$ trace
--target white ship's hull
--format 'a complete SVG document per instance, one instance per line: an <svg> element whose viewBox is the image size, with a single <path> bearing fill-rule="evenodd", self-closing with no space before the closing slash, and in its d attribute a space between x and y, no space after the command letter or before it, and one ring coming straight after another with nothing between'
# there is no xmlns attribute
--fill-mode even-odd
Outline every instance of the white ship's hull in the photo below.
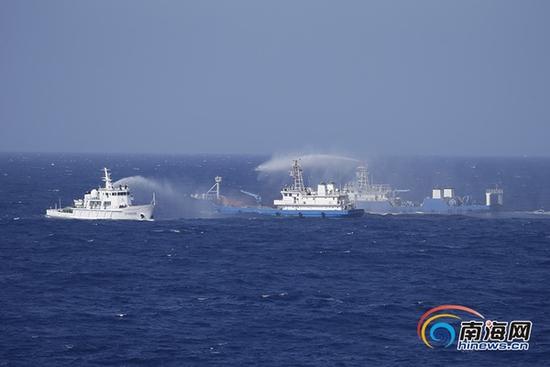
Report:
<svg viewBox="0 0 550 367"><path fill-rule="evenodd" d="M153 217L154 205L150 204L146 205L140 205L117 209L98 209L76 208L50 209L46 210L46 217L55 218L90 220L133 220L152 221Z"/></svg>

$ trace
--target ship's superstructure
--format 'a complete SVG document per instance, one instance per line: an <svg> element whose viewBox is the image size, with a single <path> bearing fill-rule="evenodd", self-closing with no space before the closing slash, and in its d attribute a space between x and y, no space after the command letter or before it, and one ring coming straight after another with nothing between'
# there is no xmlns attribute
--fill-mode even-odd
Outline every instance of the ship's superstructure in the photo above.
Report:
<svg viewBox="0 0 550 367"><path fill-rule="evenodd" d="M58 218L87 219L137 220L152 220L155 203L154 193L152 203L145 205L133 205L133 197L127 185L113 185L110 172L107 168L103 169L104 175L103 180L105 183L104 187L100 187L85 194L83 198L74 200L74 206L61 208L51 208L46 211L46 216Z"/></svg>

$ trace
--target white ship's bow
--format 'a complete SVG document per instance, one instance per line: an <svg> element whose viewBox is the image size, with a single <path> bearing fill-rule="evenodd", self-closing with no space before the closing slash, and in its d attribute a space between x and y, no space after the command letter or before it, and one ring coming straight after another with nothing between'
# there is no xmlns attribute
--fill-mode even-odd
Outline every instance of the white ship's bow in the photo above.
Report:
<svg viewBox="0 0 550 367"><path fill-rule="evenodd" d="M149 205L145 205L133 206L126 209L133 211L131 212L133 213L129 213L130 217L135 215L137 220L143 220L152 221L154 218L153 214L154 212L154 204L147 204Z"/></svg>

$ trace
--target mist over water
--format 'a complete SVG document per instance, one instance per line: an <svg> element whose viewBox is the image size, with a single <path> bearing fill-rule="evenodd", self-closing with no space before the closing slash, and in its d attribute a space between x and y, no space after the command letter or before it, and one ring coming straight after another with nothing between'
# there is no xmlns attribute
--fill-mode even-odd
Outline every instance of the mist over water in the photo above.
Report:
<svg viewBox="0 0 550 367"><path fill-rule="evenodd" d="M354 167L361 162L357 159L345 156L326 154L286 154L284 155L274 156L269 160L257 166L255 170L259 172L273 172L289 170L293 160L298 159L303 168L331 168Z"/></svg>
<svg viewBox="0 0 550 367"><path fill-rule="evenodd" d="M156 201L155 217L162 219L184 218L207 217L213 216L214 212L209 209L209 203L198 201L190 197L191 190L179 184L173 183L166 179L157 179L145 177L137 175L123 178L116 181L113 185L128 185L135 198L134 204L138 205L150 201L154 192Z"/></svg>
<svg viewBox="0 0 550 367"><path fill-rule="evenodd" d="M123 185L127 185L131 187L158 193L162 193L166 195L166 196L177 197L180 195L173 187L172 184L165 182L161 182L158 180L141 176L133 176L127 177L120 179L113 183L114 186Z"/></svg>
<svg viewBox="0 0 550 367"><path fill-rule="evenodd" d="M278 193L278 188L291 182L288 173L291 168L293 160L298 159L300 164L304 171L303 173L306 186L314 187L321 182L334 182L341 185L353 179L356 167L363 163L355 158L341 155L317 153L313 154L288 154L276 155L256 167L255 170L258 174L258 180L264 185L276 188L275 192ZM266 197L272 198L273 195L268 194Z"/></svg>

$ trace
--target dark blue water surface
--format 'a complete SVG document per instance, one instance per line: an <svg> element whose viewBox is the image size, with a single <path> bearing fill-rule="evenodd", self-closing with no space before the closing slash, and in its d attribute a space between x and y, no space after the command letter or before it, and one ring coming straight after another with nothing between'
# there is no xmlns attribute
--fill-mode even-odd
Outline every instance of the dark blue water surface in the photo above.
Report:
<svg viewBox="0 0 550 367"><path fill-rule="evenodd" d="M138 174L163 180L176 187L208 186L214 172L224 171L229 186L248 188L258 183L253 169L261 157L167 157L3 155L0 166L0 366L140 365L155 366L337 366L548 365L550 360L550 220L544 217L376 216L345 220L262 218L174 218L175 208L162 210L161 206L170 207L167 196L159 193L159 219L154 222L96 222L44 219L43 210L60 197L66 202L98 184L99 168L105 164L112 167L114 178ZM428 348L416 337L417 320L427 309L443 304L467 305L494 320L528 319L534 323L529 352L459 352L454 349Z"/></svg>

